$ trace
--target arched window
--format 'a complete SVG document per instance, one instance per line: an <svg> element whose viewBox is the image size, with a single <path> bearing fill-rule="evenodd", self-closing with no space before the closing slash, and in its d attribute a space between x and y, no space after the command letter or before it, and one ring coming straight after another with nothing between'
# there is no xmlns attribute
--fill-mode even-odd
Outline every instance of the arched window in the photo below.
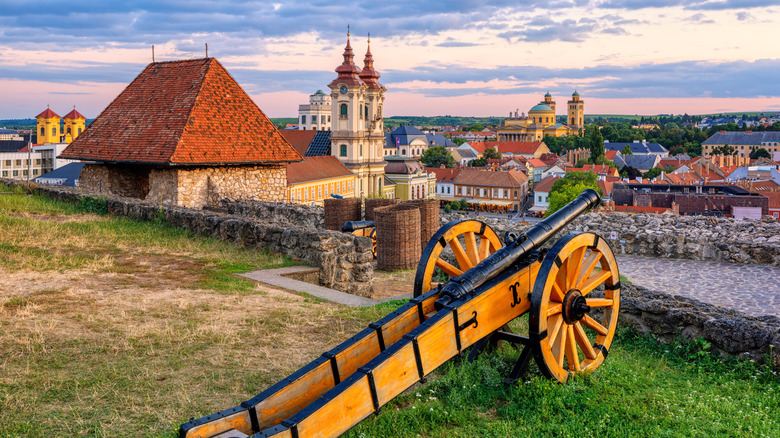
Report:
<svg viewBox="0 0 780 438"><path fill-rule="evenodd" d="M363 144L359 145L359 156L361 156L362 158L363 153L363 149L362 145Z"/></svg>
<svg viewBox="0 0 780 438"><path fill-rule="evenodd" d="M340 107L340 116L342 117L346 117L348 113L347 112L347 104L341 104Z"/></svg>
<svg viewBox="0 0 780 438"><path fill-rule="evenodd" d="M45 132L44 127L41 127L40 134L42 136L46 135L45 134Z"/></svg>
<svg viewBox="0 0 780 438"><path fill-rule="evenodd" d="M81 134L82 133L82 129L83 128L79 127L77 132L79 133L77 134Z"/></svg>
<svg viewBox="0 0 780 438"><path fill-rule="evenodd" d="M52 127L51 131L51 135L54 136L56 136L56 127Z"/></svg>
<svg viewBox="0 0 780 438"><path fill-rule="evenodd" d="M406 155L406 150L404 149L402 149L401 153L402 155Z"/></svg>
<svg viewBox="0 0 780 438"><path fill-rule="evenodd" d="M347 156L347 145L342 144L341 146L340 144L340 156L345 157Z"/></svg>
<svg viewBox="0 0 780 438"><path fill-rule="evenodd" d="M67 134L71 134L71 127L68 127L67 130Z"/></svg>
<svg viewBox="0 0 780 438"><path fill-rule="evenodd" d="M368 108L366 105L364 108L365 118L368 119Z"/></svg>

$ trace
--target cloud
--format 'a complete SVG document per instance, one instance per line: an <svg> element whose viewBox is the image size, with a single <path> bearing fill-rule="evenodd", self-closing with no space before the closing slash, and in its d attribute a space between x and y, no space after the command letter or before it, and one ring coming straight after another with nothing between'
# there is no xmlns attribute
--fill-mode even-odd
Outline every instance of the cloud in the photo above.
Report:
<svg viewBox="0 0 780 438"><path fill-rule="evenodd" d="M468 42L456 41L446 41L435 45L438 47L468 47L479 46L480 44Z"/></svg>
<svg viewBox="0 0 780 438"><path fill-rule="evenodd" d="M710 24L714 23L714 21L710 19L708 19L706 15L702 13L697 13L685 19L685 21L688 21L701 24Z"/></svg>
<svg viewBox="0 0 780 438"><path fill-rule="evenodd" d="M737 19L740 21L744 21L753 20L753 17L750 13L746 12L738 12L737 15Z"/></svg>
<svg viewBox="0 0 780 438"><path fill-rule="evenodd" d="M610 9L619 9L638 10L652 8L682 7L686 9L695 10L718 10L741 9L766 7L780 5L780 0L701 0L692 2L688 0L608 0L600 4L600 7Z"/></svg>

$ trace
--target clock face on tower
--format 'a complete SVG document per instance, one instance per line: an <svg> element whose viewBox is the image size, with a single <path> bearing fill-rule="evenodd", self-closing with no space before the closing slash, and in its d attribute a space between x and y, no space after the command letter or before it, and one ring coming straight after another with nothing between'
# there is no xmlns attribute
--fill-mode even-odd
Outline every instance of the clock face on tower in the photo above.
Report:
<svg viewBox="0 0 780 438"><path fill-rule="evenodd" d="M340 90L341 94L346 94L348 90L349 89L345 86L341 86Z"/></svg>

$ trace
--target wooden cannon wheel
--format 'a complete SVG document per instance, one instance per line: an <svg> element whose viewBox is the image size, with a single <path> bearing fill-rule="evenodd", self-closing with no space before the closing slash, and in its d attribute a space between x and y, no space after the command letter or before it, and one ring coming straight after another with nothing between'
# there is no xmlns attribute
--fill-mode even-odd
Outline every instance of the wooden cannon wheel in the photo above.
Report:
<svg viewBox="0 0 780 438"><path fill-rule="evenodd" d="M539 340L534 346L534 355L538 366L545 376L566 382L571 374L593 371L601 365L609 352L617 324L620 296L619 274L615 258L608 243L593 233L572 233L559 240L546 255L539 270L531 298L530 327L530 338ZM593 291L603 283L604 293Z"/></svg>
<svg viewBox="0 0 780 438"><path fill-rule="evenodd" d="M450 222L438 230L432 237L424 249L416 273L414 283L414 297L419 296L431 289L436 287L439 283L434 276L438 268L444 276L455 277L476 265L503 246L495 231L485 223L477 220L461 220ZM456 260L456 266L441 258L442 253L446 247L451 248Z"/></svg>

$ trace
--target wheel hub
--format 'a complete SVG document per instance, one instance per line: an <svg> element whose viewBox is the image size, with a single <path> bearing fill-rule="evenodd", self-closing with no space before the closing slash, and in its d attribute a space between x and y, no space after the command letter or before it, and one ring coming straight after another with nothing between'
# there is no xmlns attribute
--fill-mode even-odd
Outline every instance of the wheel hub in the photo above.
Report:
<svg viewBox="0 0 780 438"><path fill-rule="evenodd" d="M562 303L562 312L564 320L567 324L572 324L582 319L586 313L587 313L592 309L586 303L586 299L578 289L572 289L566 293Z"/></svg>

